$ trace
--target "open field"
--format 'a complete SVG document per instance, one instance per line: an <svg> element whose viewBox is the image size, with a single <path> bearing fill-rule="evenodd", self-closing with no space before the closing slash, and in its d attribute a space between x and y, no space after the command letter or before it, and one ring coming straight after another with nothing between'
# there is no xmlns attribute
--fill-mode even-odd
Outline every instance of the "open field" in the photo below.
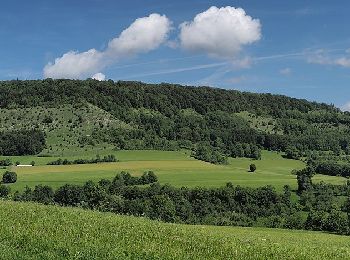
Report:
<svg viewBox="0 0 350 260"><path fill-rule="evenodd" d="M349 237L315 232L259 228L197 226L163 223L142 218L115 215L108 213L101 213L74 208L65 208L27 203L21 203L2 201L0 205L0 242L0 259L316 259L350 259Z"/></svg>
<svg viewBox="0 0 350 260"><path fill-rule="evenodd" d="M18 175L18 179L17 183L11 185L13 190L23 190L26 185L33 186L40 184L49 185L53 187L58 187L66 183L82 184L88 180L98 181L102 178L112 178L119 172L124 170L136 175L140 175L147 170L153 170L157 175L161 183L168 183L177 187L185 186L189 187L202 186L206 187L221 186L225 185L227 182L231 182L235 185L254 187L269 185L275 186L277 190L282 190L283 186L287 184L296 189L296 177L290 173L294 169L300 169L304 167L304 163L300 161L284 159L280 154L273 152L263 151L262 156L262 160L253 160L245 158L231 158L228 165L216 165L196 160L189 156L189 151L113 151L112 148L97 152L101 155L113 153L117 156L120 162L111 163L76 165L68 165L50 166L45 164L58 158L59 157L35 157L31 156L23 157L16 157L12 158L13 161L18 160L22 163L29 163L34 160L37 166L31 167L12 167L12 170L16 171ZM341 183L345 182L345 178L317 175L314 180L335 183ZM64 157L69 159L94 157L97 154L87 153L85 156L79 155ZM257 171L253 173L248 172L249 166L252 162L257 165Z"/></svg>

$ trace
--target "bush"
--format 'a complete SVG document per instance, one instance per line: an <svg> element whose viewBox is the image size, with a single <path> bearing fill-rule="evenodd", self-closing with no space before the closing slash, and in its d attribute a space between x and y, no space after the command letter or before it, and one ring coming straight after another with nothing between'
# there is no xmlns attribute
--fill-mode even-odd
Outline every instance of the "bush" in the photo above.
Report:
<svg viewBox="0 0 350 260"><path fill-rule="evenodd" d="M54 194L53 189L49 186L36 185L32 193L32 197L33 201L39 202L45 204L49 204L53 202Z"/></svg>
<svg viewBox="0 0 350 260"><path fill-rule="evenodd" d="M257 168L255 164L250 164L250 172L255 172Z"/></svg>
<svg viewBox="0 0 350 260"><path fill-rule="evenodd" d="M0 160L0 166L11 166L12 164L11 160L7 158L7 159Z"/></svg>
<svg viewBox="0 0 350 260"><path fill-rule="evenodd" d="M14 172L6 171L3 175L3 177L2 182L5 183L15 183L17 180L17 174Z"/></svg>
<svg viewBox="0 0 350 260"><path fill-rule="evenodd" d="M10 192L10 187L4 185L0 185L0 197L7 197Z"/></svg>

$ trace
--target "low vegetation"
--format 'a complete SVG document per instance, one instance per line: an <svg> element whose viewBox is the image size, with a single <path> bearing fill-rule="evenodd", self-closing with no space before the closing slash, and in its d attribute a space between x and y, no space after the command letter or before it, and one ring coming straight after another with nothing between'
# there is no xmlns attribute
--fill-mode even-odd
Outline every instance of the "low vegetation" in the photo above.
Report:
<svg viewBox="0 0 350 260"><path fill-rule="evenodd" d="M73 160L63 159L60 158L54 161L48 162L47 165L63 165L82 164L94 164L98 163L115 162L117 161L115 155L111 154L112 155L107 155L102 158L99 156L95 157L97 158L89 159L77 159Z"/></svg>
<svg viewBox="0 0 350 260"><path fill-rule="evenodd" d="M254 189L235 186L231 183L227 183L225 187L208 189L202 188L176 188L169 185L162 185L156 183L158 179L153 172L146 172L140 177L134 177L124 171L115 176L113 180L101 179L97 184L90 180L81 186L65 184L54 191L50 186L37 185L34 189L28 187L21 193L16 191L12 197L16 201L32 201L47 204L57 204L63 206L75 206L103 211L139 216L146 216L152 219L157 219L169 222L192 224L203 224L225 226L256 226L319 230L344 234L350 234L349 216L350 212L350 199L345 201L339 200L339 196L347 196L350 190L350 185L313 185L307 169L298 171L298 179L300 200L292 201L292 192L289 186L285 186L283 194L277 193L272 186L268 186ZM148 186L140 186L140 185L152 184Z"/></svg>
<svg viewBox="0 0 350 260"><path fill-rule="evenodd" d="M17 174L14 172L7 171L3 174L2 179L2 183L15 183L17 180Z"/></svg>

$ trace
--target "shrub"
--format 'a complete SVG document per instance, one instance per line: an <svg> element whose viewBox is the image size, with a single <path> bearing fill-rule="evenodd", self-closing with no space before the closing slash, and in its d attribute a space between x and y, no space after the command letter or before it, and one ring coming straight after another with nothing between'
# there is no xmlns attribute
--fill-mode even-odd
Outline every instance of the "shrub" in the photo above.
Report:
<svg viewBox="0 0 350 260"><path fill-rule="evenodd" d="M0 185L0 197L7 197L10 192L10 187L4 185Z"/></svg>
<svg viewBox="0 0 350 260"><path fill-rule="evenodd" d="M14 172L6 171L3 175L3 177L2 182L5 183L15 183L17 180L17 174Z"/></svg>
<svg viewBox="0 0 350 260"><path fill-rule="evenodd" d="M257 168L255 164L250 164L250 172L255 172Z"/></svg>
<svg viewBox="0 0 350 260"><path fill-rule="evenodd" d="M12 164L11 160L7 158L7 159L0 160L0 166L11 166Z"/></svg>

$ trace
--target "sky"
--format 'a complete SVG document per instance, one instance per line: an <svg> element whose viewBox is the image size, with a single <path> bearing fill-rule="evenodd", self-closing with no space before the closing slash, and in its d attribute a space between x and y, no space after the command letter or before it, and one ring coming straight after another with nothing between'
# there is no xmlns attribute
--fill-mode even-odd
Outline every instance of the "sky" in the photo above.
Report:
<svg viewBox="0 0 350 260"><path fill-rule="evenodd" d="M180 0L176 1L156 0L130 0L126 1L106 0L1 0L0 5L0 80L58 78L132 80L154 83L164 82L198 86L209 86L253 92L279 94L332 104L344 110L350 110L350 0L327 1L323 0L267 1L256 0L232 1Z"/></svg>

